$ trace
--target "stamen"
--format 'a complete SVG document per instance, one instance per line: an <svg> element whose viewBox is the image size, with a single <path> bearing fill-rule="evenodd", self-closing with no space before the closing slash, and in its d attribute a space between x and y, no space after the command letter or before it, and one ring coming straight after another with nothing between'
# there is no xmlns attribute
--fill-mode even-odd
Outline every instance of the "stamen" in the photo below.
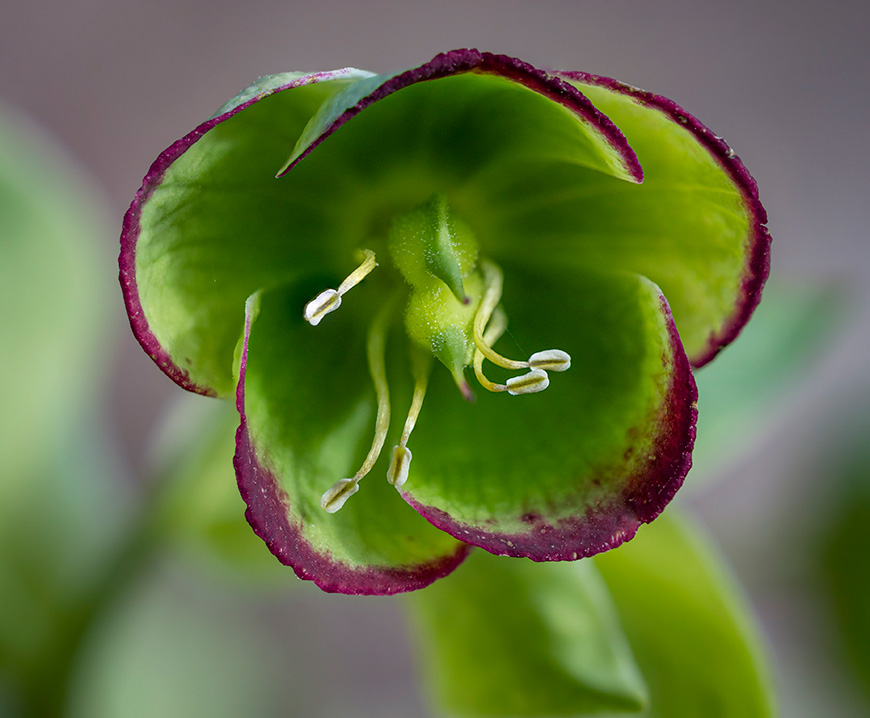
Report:
<svg viewBox="0 0 870 718"><path fill-rule="evenodd" d="M410 408L403 429L399 444L394 447L391 463L387 473L389 483L399 488L407 481L412 454L407 448L407 444L421 410L427 387L431 364L431 354L412 347L412 369L415 381L415 385Z"/></svg>
<svg viewBox="0 0 870 718"><path fill-rule="evenodd" d="M482 337L483 341L488 345L492 345L499 339L506 329L507 323L506 313L498 305L492 313L491 318ZM475 351L473 359L473 368L479 383L487 390L493 392L503 392L507 391L507 386L503 384L497 384L489 380L483 373L482 367L484 356L478 347Z"/></svg>
<svg viewBox="0 0 870 718"><path fill-rule="evenodd" d="M388 325L394 304L391 300L385 304L372 323L367 340L367 359L371 376L375 387L377 403L377 411L374 436L371 447L363 464L352 478L339 480L321 496L321 507L332 514L341 508L349 497L356 493L359 483L370 471L377 461L383 448L389 426L390 416L389 390L386 376L385 357L385 348Z"/></svg>
<svg viewBox="0 0 870 718"><path fill-rule="evenodd" d="M473 324L473 336L475 344L484 357L497 365L507 369L517 369L528 368L528 362L517 361L508 359L495 352L483 336L484 330L491 316L501 300L503 284L503 275L500 269L493 263L487 260L482 260L480 264L483 274L485 289L480 305Z"/></svg>
<svg viewBox="0 0 870 718"><path fill-rule="evenodd" d="M303 318L313 326L317 326L326 315L338 309L341 304L341 297L365 278L377 265L374 252L364 248L360 253L363 258L362 263L349 275L342 281L337 290L327 289L320 293L314 299L307 303L303 311Z"/></svg>
<svg viewBox="0 0 870 718"><path fill-rule="evenodd" d="M477 350L475 354L475 370L479 381L486 387L502 387L486 380L481 371L483 357L497 365L507 369L520 369L524 368L556 371L561 372L570 368L571 358L569 354L559 349L544 350L532 354L527 361L519 361L506 358L495 351L492 346L501 334L501 331L492 340L488 340L484 330L501 300L503 285L503 275L499 267L486 259L480 262L483 274L485 290L473 323L473 337ZM490 388L491 391L504 391L499 388ZM477 353L483 356L477 361Z"/></svg>
<svg viewBox="0 0 870 718"><path fill-rule="evenodd" d="M548 376L545 371L538 369L532 369L526 374L521 376L509 378L506 383L508 393L512 395L535 393L545 390L549 384Z"/></svg>

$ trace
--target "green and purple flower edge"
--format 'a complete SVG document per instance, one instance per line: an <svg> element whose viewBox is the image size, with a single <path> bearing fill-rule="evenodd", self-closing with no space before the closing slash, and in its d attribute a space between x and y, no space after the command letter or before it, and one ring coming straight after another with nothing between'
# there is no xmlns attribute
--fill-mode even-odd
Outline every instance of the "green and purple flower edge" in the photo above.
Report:
<svg viewBox="0 0 870 718"><path fill-rule="evenodd" d="M248 506L246 515L255 531L282 562L292 566L299 577L312 580L325 590L348 593L383 594L418 589L453 570L467 554L471 543L494 553L543 560L570 560L599 553L632 538L639 525L655 518L677 491L691 465L697 395L688 359L663 293L655 291L664 339L662 363L668 378L661 403L648 425L658 428L654 436L640 437L635 448L643 457L615 494L594 499L579 514L547 516L534 509L522 512L511 521L464 521L416 496L411 484L401 490L402 497L432 524L460 540L449 543L440 540L429 558L383 566L357 563L332 554L328 546L315 546L306 535L306 526L294 514L265 449L257 446L246 416L245 388L251 327L257 311L248 308L237 373L236 402L241 417L235 463L240 490ZM723 324L710 332L707 344L693 352L691 363L700 367L736 336L756 305L768 270L769 239L753 179L726 145L673 102L605 78L575 72L552 76L514 59L470 50L442 54L425 65L380 82L342 112L337 112L295 152L280 176L285 176L329 136L367 107L412 84L471 72L502 76L568 108L611 147L626 181L641 181L640 164L621 131L572 84L603 87L657 110L684 126L717 161L739 189L750 216L751 231L746 241L746 267L733 313ZM206 122L167 149L151 167L125 219L120 262L122 286L133 332L148 354L176 383L189 390L210 395L225 393L192 378L154 334L141 304L137 283L136 252L142 210L172 164L212 129L272 94L318 82L347 78L368 79L367 73L345 70L296 76L289 82L264 88ZM584 477L593 484L607 477Z"/></svg>
<svg viewBox="0 0 870 718"><path fill-rule="evenodd" d="M558 71L556 75L584 84L604 88L631 98L634 102L659 111L665 116L685 127L695 138L715 158L741 191L751 216L751 231L748 241L749 248L740 296L732 316L719 330L711 334L706 350L691 358L692 366L699 368L710 362L722 349L735 340L752 315L761 299L763 289L770 273L770 250L771 238L767 226L768 218L767 213L760 200L756 181L739 157L723 138L714 132L697 118L669 98L652 93L608 77L578 71Z"/></svg>

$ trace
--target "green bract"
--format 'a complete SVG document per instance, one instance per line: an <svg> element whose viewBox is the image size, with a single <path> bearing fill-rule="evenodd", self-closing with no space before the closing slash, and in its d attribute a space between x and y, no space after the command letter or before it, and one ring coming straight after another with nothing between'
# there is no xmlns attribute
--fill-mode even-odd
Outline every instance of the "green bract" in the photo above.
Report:
<svg viewBox="0 0 870 718"><path fill-rule="evenodd" d="M163 153L152 166L127 215L122 238L121 279L133 330L147 352L181 386L206 395L235 396L241 419L234 463L249 522L279 559L326 590L353 593L393 593L422 587L456 567L472 544L497 554L544 560L573 560L617 546L658 515L679 487L692 461L696 391L689 364L702 365L735 336L756 306L767 271L769 237L753 180L725 143L671 101L593 75L542 72L513 58L459 49L393 77L351 70L265 77Z"/></svg>

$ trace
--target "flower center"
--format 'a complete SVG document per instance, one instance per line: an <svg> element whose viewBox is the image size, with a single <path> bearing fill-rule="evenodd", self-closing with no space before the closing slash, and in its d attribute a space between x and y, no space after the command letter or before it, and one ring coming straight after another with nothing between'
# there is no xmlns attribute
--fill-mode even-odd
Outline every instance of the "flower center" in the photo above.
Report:
<svg viewBox="0 0 870 718"><path fill-rule="evenodd" d="M475 400L465 376L465 369L471 366L480 385L488 391L516 395L540 392L549 386L548 371L566 371L570 366L570 355L557 349L535 352L526 360L507 359L492 348L507 327L507 317L501 305L503 272L491 259L480 256L478 242L468 226L450 213L445 197L439 194L421 206L394 219L386 245L393 263L410 287L404 320L409 342L414 391L399 443L394 448L386 479L398 489L407 481L412 454L406 446L422 408L433 356L449 370L465 400ZM378 402L374 440L364 463L353 477L339 480L322 495L321 507L333 514L358 490L360 480L372 470L383 448L390 423L390 405L385 366L385 347L393 306L390 302L379 311L370 327L367 344L367 358ZM303 317L316 327L324 317L339 308L343 296L377 267L374 251L366 249L360 251L360 265L335 289L326 289L304 306ZM501 384L490 381L483 372L484 359L507 370L527 370Z"/></svg>

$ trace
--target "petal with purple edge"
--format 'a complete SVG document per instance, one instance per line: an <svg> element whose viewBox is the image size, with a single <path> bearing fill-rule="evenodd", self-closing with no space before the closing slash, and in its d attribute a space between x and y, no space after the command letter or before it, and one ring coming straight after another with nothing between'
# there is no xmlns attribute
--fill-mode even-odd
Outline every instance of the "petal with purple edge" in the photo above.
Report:
<svg viewBox="0 0 870 718"><path fill-rule="evenodd" d="M752 177L728 145L693 116L668 99L605 78L579 73L562 73L623 131L644 168L644 183L636 187L564 165L530 165L525 173L493 178L487 190L497 197L523 199L492 219L488 231L500 236L503 255L525 255L528 237L535 236L539 257L584 267L621 268L644 275L659 285L668 299L685 348L694 366L703 365L736 336L758 303L768 273L770 236L765 226L767 218ZM561 191L552 192L552 177L559 176ZM550 182L539 182L538 177L551 178Z"/></svg>
<svg viewBox="0 0 870 718"><path fill-rule="evenodd" d="M348 69L325 73L286 73L263 78L229 102L212 118L166 149L152 165L126 215L121 238L120 279L131 326L142 347L169 377L188 390L211 395L230 395L233 389L232 356L238 338L245 298L258 289L293 277L305 266L274 260L281 256L288 235L294 232L303 240L331 229L329 219L307 209L306 196L288 195L274 179L274 173L311 116L326 98L351 82L371 75L362 71Z"/></svg>
<svg viewBox="0 0 870 718"><path fill-rule="evenodd" d="M353 312L341 312L317 329L304 322L298 310L309 292L298 287L256 294L248 302L245 338L241 361L237 403L242 422L237 433L236 472L249 523L280 561L293 567L298 576L330 592L384 595L419 589L453 570L465 557L469 547L430 526L411 510L387 483L380 468L364 479L359 492L336 514L326 513L320 506L320 496L339 478L352 476L371 442L374 407L360 332L355 332Z"/></svg>
<svg viewBox="0 0 870 718"><path fill-rule="evenodd" d="M619 130L570 84L512 58L466 50L443 54L422 66L388 78L352 70L266 78L233 101L219 114L167 149L152 166L125 219L121 258L121 278L133 330L146 350L168 375L188 390L227 396L233 388L232 363L245 298L256 291L315 274L336 273L349 253L381 236L394 217L440 193L447 193L452 207L468 221L498 213L502 205L486 207L491 176L514 175L529 161L566 163L586 174L636 182L641 179L640 165ZM296 157L293 168L277 181L274 174L291 154ZM500 236L479 237L496 254ZM548 181L548 192L559 187Z"/></svg>
<svg viewBox="0 0 870 718"><path fill-rule="evenodd" d="M540 395L512 397L481 392L471 407L447 406L458 401L449 391L436 389L436 376L410 444L415 459L402 495L434 525L467 542L500 555L524 556L537 560L571 560L605 551L631 538L640 524L653 520L675 494L690 466L696 416L696 387L666 302L657 286L637 275L549 274L545 280L506 266L504 305L511 322L512 340L527 349L556 345L572 354L571 371L553 375L548 389Z"/></svg>

